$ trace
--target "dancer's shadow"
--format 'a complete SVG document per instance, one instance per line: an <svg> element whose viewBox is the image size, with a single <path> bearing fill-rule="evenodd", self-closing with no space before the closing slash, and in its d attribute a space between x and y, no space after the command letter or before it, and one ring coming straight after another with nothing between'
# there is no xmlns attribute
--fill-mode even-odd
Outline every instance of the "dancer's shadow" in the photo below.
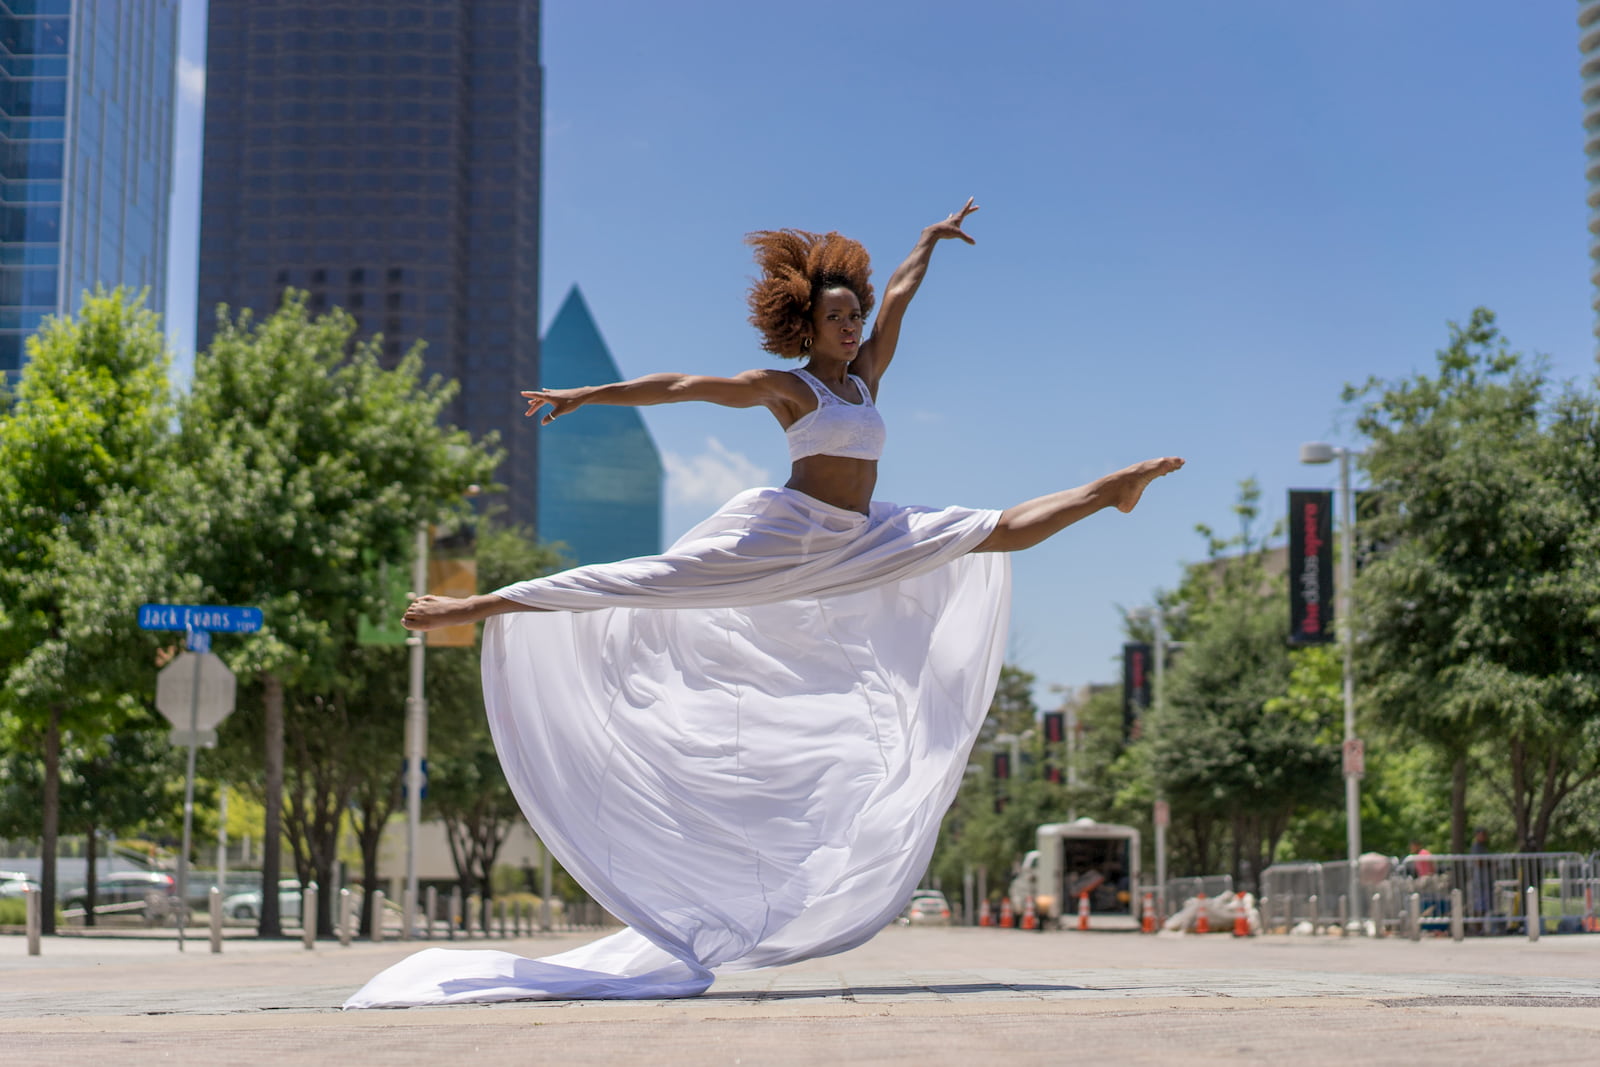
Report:
<svg viewBox="0 0 1600 1067"><path fill-rule="evenodd" d="M710 991L695 999L707 1000L767 1001L805 999L852 999L859 996L876 997L925 995L931 993L948 996L1006 993L1055 993L1084 991L1092 988L1065 984L974 982L906 985L842 986L804 989L738 990Z"/></svg>

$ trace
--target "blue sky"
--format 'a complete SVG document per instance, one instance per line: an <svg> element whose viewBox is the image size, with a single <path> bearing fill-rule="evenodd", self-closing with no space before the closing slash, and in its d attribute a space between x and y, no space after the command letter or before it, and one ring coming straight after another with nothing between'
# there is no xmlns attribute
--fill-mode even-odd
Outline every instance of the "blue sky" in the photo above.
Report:
<svg viewBox="0 0 1600 1067"><path fill-rule="evenodd" d="M1239 481L1259 479L1269 522L1284 514L1286 488L1332 486L1336 469L1297 464L1301 441L1355 442L1339 395L1344 383L1429 370L1451 322L1486 304L1518 350L1547 356L1558 378L1594 376L1575 4L1467 0L1214 1L994 0L987 4L869 0L782 5L733 0L547 0L543 9L546 104L542 314L547 323L571 285L580 285L625 376L668 370L724 375L769 363L745 319L744 295L752 270L741 235L758 228L838 229L868 245L880 285L925 226L975 196L984 209L968 223L977 246L943 245L912 308L880 401L891 430L877 495L902 502L1003 507L1153 455L1182 454L1189 467L1156 485L1133 516L1104 513L1015 558L1010 659L1038 675L1040 702L1054 705L1050 687L1118 678L1120 608L1144 604L1205 553L1196 522L1228 531ZM767 413L685 405L648 409L645 418L670 465L665 533L675 537L738 487L786 478L785 441ZM203 67L203 5L185 0L179 172L169 315L181 360L192 346L198 119Z"/></svg>

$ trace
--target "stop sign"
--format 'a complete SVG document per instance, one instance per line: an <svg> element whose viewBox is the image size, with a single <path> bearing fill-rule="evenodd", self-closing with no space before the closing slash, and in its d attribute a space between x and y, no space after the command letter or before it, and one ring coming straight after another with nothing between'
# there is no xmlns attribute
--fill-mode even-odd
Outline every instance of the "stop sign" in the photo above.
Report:
<svg viewBox="0 0 1600 1067"><path fill-rule="evenodd" d="M236 677L214 653L184 652L158 672L156 706L178 731L191 730L191 712L195 715L193 728L201 731L213 729L235 709Z"/></svg>

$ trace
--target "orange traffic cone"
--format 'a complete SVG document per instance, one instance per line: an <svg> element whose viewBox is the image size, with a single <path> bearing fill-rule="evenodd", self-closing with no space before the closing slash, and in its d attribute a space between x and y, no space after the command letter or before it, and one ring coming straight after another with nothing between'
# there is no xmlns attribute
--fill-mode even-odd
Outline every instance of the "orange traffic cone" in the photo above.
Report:
<svg viewBox="0 0 1600 1067"><path fill-rule="evenodd" d="M1009 897L1003 897L1001 903L1000 909L999 926L1002 928L1015 928L1015 918Z"/></svg>
<svg viewBox="0 0 1600 1067"><path fill-rule="evenodd" d="M1206 898L1204 893L1200 893L1197 898L1198 904L1194 932L1201 934L1210 933L1210 926L1206 906Z"/></svg>
<svg viewBox="0 0 1600 1067"><path fill-rule="evenodd" d="M1249 937L1251 934L1247 912L1242 895L1235 895L1235 913L1232 933L1234 937Z"/></svg>
<svg viewBox="0 0 1600 1067"><path fill-rule="evenodd" d="M988 900L981 900L978 917L978 925L981 927L988 927L993 925L993 921Z"/></svg>
<svg viewBox="0 0 1600 1067"><path fill-rule="evenodd" d="M1077 918L1077 929L1081 931L1089 930L1090 911L1089 896L1088 892L1084 892L1079 895Z"/></svg>
<svg viewBox="0 0 1600 1067"><path fill-rule="evenodd" d="M1146 891L1143 896L1141 926L1141 932L1147 934L1155 934L1154 896L1153 892Z"/></svg>
<svg viewBox="0 0 1600 1067"><path fill-rule="evenodd" d="M1036 930L1040 928L1034 899L1031 895L1024 898L1024 908L1020 928L1024 930Z"/></svg>

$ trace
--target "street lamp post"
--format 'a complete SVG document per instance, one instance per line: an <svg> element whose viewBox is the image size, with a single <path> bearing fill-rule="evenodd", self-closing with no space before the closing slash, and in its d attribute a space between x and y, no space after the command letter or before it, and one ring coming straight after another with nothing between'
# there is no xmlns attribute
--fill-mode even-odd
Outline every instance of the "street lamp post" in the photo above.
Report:
<svg viewBox="0 0 1600 1067"><path fill-rule="evenodd" d="M406 638L410 656L409 694L406 703L406 763L405 770L407 814L406 885L403 907L403 938L409 940L414 936L418 903L417 846L421 814L422 764L426 752L427 712L424 691L424 633L413 630ZM429 528L425 521L417 526L411 599L421 596L427 589L427 555L429 544ZM373 924L381 923L382 915L374 915Z"/></svg>
<svg viewBox="0 0 1600 1067"><path fill-rule="evenodd" d="M1353 627L1354 533L1353 498L1351 487L1351 462L1360 452L1319 442L1303 444L1299 453L1302 464L1323 464L1338 459L1340 464L1340 554L1337 597L1343 652L1343 687L1344 723L1343 768L1346 795L1348 916L1352 927L1359 924L1361 900L1358 865L1361 851L1361 834L1359 800L1359 781L1363 771L1364 755L1355 731L1355 715L1353 661L1354 631Z"/></svg>

